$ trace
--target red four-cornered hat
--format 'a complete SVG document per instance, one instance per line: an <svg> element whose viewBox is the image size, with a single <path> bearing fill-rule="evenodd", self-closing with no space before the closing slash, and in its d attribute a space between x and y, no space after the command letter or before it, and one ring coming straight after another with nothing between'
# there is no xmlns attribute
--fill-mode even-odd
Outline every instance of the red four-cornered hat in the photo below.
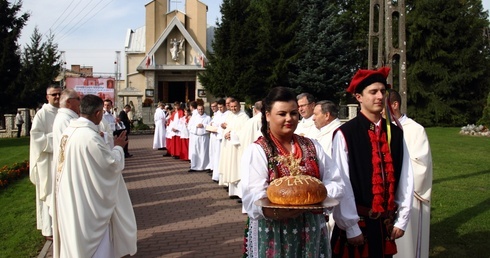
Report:
<svg viewBox="0 0 490 258"><path fill-rule="evenodd" d="M349 93L353 94L357 93L361 93L364 88L376 82L381 82L387 87L388 87L386 79L389 75L390 69L389 67L382 67L377 70L369 70L359 69L354 76L351 81L349 86L346 91Z"/></svg>

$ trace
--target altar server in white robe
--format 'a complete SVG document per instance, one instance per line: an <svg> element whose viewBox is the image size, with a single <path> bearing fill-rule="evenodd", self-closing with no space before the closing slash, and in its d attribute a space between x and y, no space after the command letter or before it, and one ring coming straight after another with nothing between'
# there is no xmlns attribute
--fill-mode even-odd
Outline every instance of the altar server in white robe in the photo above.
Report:
<svg viewBox="0 0 490 258"><path fill-rule="evenodd" d="M153 149L157 150L158 149L162 149L166 147L166 116L163 102L159 102L156 110L154 116L154 122L155 126L154 133L153 145Z"/></svg>
<svg viewBox="0 0 490 258"><path fill-rule="evenodd" d="M221 148L221 144L223 137L222 133L224 129L220 126L224 122L225 114L227 111L225 102L224 98L217 101L218 111L214 113L214 116L211 122L211 125L217 128L217 131L211 133L210 142L210 159L212 166L212 181L219 183L219 168Z"/></svg>
<svg viewBox="0 0 490 258"><path fill-rule="evenodd" d="M113 113L113 104L111 100L109 99L105 99L104 102L104 112L103 117L101 121L98 126L99 126L99 130L101 134L104 138L105 143L112 149L114 146L114 141L113 136L114 132L116 129L116 124L115 117Z"/></svg>
<svg viewBox="0 0 490 258"><path fill-rule="evenodd" d="M47 88L46 95L48 103L44 104L40 110L34 116L30 133L30 152L29 156L30 172L30 180L36 187L36 209L37 229L41 230L42 235L48 239L52 239L52 220L49 214L49 208L52 200L51 196L53 187L52 171L53 153L53 123L59 107L59 102L62 88L52 85Z"/></svg>
<svg viewBox="0 0 490 258"><path fill-rule="evenodd" d="M59 235L55 233L58 231L57 226L57 219L56 202L55 198L56 196L54 188L56 184L56 171L59 158L60 144L61 138L64 131L68 126L71 120L75 120L79 117L80 109L80 98L77 92L73 89L66 89L62 91L60 99L60 108L59 108L53 124L53 163L52 174L53 172L52 181L53 191L51 203L50 215L52 216L53 232L53 257L59 257Z"/></svg>
<svg viewBox="0 0 490 258"><path fill-rule="evenodd" d="M99 134L97 125L101 122L103 112L102 108L103 102L99 97L94 95L86 95L81 102L80 118L71 122L69 126L64 132L61 141L60 157L58 166L56 191L58 228L60 239L60 257L119 257L136 254L137 233L135 217L131 202L122 174L125 163L123 148L127 143L125 130L114 138L115 147L110 149Z"/></svg>
<svg viewBox="0 0 490 258"><path fill-rule="evenodd" d="M307 137L313 139L315 139L319 131L316 127L313 120L313 113L315 105L315 98L312 94L308 93L300 93L297 97L298 110L302 118L299 122L296 131L295 129L295 134Z"/></svg>
<svg viewBox="0 0 490 258"><path fill-rule="evenodd" d="M410 213L410 219L407 226L404 237L396 240L398 249L398 253L393 256L396 258L414 258L428 257L429 253L430 227L431 196L432 180L432 161L430 145L424 127L400 112L401 101L401 97L398 92L391 90L389 96L389 104L392 108L394 115L402 126L404 138L409 153L414 175L414 189L412 205L412 209Z"/></svg>
<svg viewBox="0 0 490 258"><path fill-rule="evenodd" d="M231 112L227 117L225 121L226 125L226 128L223 132L224 138L222 141L220 159L220 165L219 169L220 175L219 184L222 185L228 186L228 193L231 198L240 198L241 192L238 191L239 173L240 160L239 153L240 144L237 135L241 128L249 118L245 112L240 110L240 104L238 100L232 99L229 106Z"/></svg>
<svg viewBox="0 0 490 258"><path fill-rule="evenodd" d="M209 143L210 139L209 132L205 130L206 126L210 124L211 119L204 111L204 105L197 105L197 114L193 115L190 120L188 125L188 129L190 134L189 145L189 149L191 164L190 172L195 171L201 171L206 170L209 165L210 160L209 157Z"/></svg>
<svg viewBox="0 0 490 258"><path fill-rule="evenodd" d="M338 108L336 104L331 101L323 100L316 103L314 108L313 119L315 126L319 131L315 139L319 142L327 156L332 159L332 144L333 134L336 129L342 124L338 117ZM330 235L335 224L332 214L330 212L329 216L329 220L327 223Z"/></svg>

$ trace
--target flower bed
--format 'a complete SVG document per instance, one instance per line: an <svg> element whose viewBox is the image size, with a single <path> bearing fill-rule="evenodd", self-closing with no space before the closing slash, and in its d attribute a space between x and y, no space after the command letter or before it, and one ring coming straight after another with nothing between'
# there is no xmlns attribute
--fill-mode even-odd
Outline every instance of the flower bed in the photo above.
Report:
<svg viewBox="0 0 490 258"><path fill-rule="evenodd" d="M460 134L466 135L479 136L483 136L490 137L490 132L488 128L482 125L477 126L473 124L469 125L461 127Z"/></svg>
<svg viewBox="0 0 490 258"><path fill-rule="evenodd" d="M26 160L21 163L15 163L10 167L6 166L6 165L0 169L0 189L6 188L9 184L16 180L24 177L29 175L29 162Z"/></svg>

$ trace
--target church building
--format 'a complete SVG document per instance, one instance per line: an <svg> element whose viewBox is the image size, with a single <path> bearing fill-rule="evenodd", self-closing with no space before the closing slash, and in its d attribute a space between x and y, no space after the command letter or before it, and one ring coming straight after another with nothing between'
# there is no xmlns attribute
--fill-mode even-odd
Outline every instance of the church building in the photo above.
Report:
<svg viewBox="0 0 490 258"><path fill-rule="evenodd" d="M176 101L183 102L206 97L205 91L198 79L198 73L204 71L204 65L206 60L207 38L207 5L198 0L185 0L185 10L172 9L175 1L169 0L153 0L145 5L146 13L145 26L127 32L125 46L126 88L122 87L118 92L119 106L135 100L138 102L136 109L149 103L156 104L159 100L169 104Z"/></svg>

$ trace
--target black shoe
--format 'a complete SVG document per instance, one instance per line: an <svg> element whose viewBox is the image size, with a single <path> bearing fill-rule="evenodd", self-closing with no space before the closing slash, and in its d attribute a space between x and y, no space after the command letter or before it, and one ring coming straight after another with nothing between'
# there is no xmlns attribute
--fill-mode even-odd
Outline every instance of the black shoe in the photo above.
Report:
<svg viewBox="0 0 490 258"><path fill-rule="evenodd" d="M189 169L188 172L199 172L197 170Z"/></svg>
<svg viewBox="0 0 490 258"><path fill-rule="evenodd" d="M230 199L241 199L239 197L234 195L235 196L229 196Z"/></svg>
<svg viewBox="0 0 490 258"><path fill-rule="evenodd" d="M173 156L174 159L180 159L180 157L178 156Z"/></svg>
<svg viewBox="0 0 490 258"><path fill-rule="evenodd" d="M133 156L132 154L127 154L126 153L125 158L129 158Z"/></svg>
<svg viewBox="0 0 490 258"><path fill-rule="evenodd" d="M220 182L217 180L212 180L213 182L218 183Z"/></svg>
<svg viewBox="0 0 490 258"><path fill-rule="evenodd" d="M240 200L239 198L236 202L241 204L242 202L241 198Z"/></svg>
<svg viewBox="0 0 490 258"><path fill-rule="evenodd" d="M158 148L158 150L166 150L163 148Z"/></svg>

